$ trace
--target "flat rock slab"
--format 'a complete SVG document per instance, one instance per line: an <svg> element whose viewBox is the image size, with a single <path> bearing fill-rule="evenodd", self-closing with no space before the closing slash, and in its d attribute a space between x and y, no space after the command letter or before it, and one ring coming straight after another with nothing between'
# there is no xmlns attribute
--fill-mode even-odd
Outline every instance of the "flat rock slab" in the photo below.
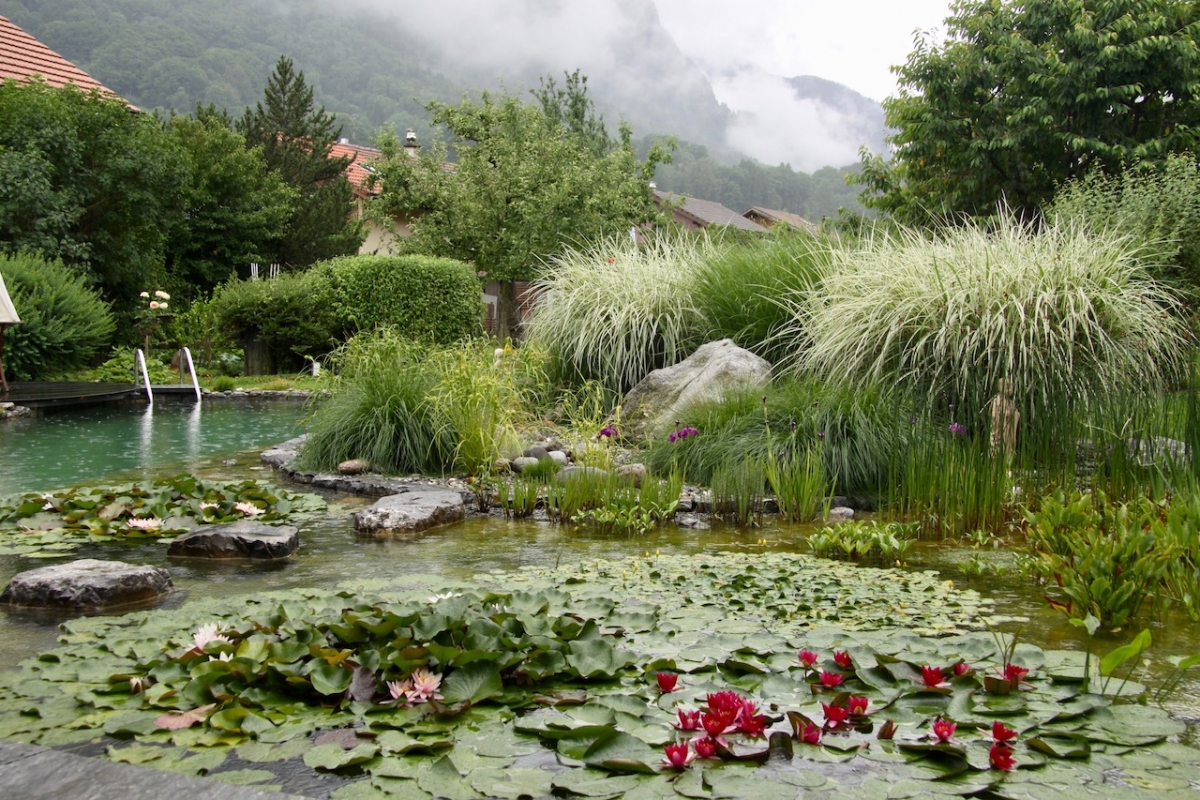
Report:
<svg viewBox="0 0 1200 800"><path fill-rule="evenodd" d="M457 491L436 487L411 486L403 488L400 492L380 499L367 509L354 514L355 529L363 535L384 536L417 532L437 526L460 521L465 518L465 505L462 497Z"/></svg>
<svg viewBox="0 0 1200 800"><path fill-rule="evenodd" d="M168 547L168 557L218 559L243 559L270 560L286 558L299 548L298 529L292 526L273 526L250 520L242 520L237 522L226 524L200 526L176 538Z"/></svg>
<svg viewBox="0 0 1200 800"><path fill-rule="evenodd" d="M151 600L169 592L173 586L168 571L159 567L132 565L123 562L82 559L70 563L44 567L16 574L0 596L0 603L31 607L82 608L101 608Z"/></svg>

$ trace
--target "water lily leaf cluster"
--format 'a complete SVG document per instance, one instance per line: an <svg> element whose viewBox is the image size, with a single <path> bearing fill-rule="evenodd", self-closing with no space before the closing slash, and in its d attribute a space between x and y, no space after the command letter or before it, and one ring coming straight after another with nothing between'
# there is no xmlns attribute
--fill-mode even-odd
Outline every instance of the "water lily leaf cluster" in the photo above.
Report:
<svg viewBox="0 0 1200 800"><path fill-rule="evenodd" d="M399 576L390 585L267 593L197 602L180 609L72 621L63 626L62 646L0 677L0 736L52 746L101 739L110 758L241 783L284 787L299 768L344 781L332 797L487 797L706 798L825 796L906 797L941 794L1015 797L1145 795L1186 789L1200 777L1200 751L1172 742L1185 728L1162 710L1084 691L1084 653L1044 650L967 629L983 617L987 604L926 574L864 569L802 556L719 553L693 557L645 557L551 570L533 569L485 575L471 585L452 585L435 576ZM840 591L838 605L867 604L876 616L850 617L858 630L808 617ZM936 638L891 623L886 607L927 603L934 607L920 618ZM423 699L399 692L404 680L416 688L421 670L441 677ZM752 711L715 722L708 717L735 705ZM806 589L809 611L794 611ZM787 598L782 614L772 595ZM872 589L885 599L869 606Z"/></svg>
<svg viewBox="0 0 1200 800"><path fill-rule="evenodd" d="M248 518L270 523L324 510L326 502L317 495L289 492L263 481L249 480L228 483L210 482L184 473L171 478L114 486L82 487L51 492L23 494L0 502L0 555L22 555L28 557L57 556L86 542L172 537L202 524L226 523Z"/></svg>

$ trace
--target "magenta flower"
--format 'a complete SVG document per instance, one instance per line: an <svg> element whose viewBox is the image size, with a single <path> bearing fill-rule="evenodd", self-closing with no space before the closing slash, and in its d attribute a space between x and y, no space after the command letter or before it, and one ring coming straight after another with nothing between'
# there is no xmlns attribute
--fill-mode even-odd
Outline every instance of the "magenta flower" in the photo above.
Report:
<svg viewBox="0 0 1200 800"><path fill-rule="evenodd" d="M956 677L961 677L973 671L973 667L965 662L960 661L954 665L953 671Z"/></svg>
<svg viewBox="0 0 1200 800"><path fill-rule="evenodd" d="M669 693L675 690L678 680L678 675L674 673L658 672L656 675L657 684L660 692Z"/></svg>
<svg viewBox="0 0 1200 800"><path fill-rule="evenodd" d="M1021 683L1029 672L1029 670L1011 663L1006 663L1003 670L1003 677L1015 686Z"/></svg>
<svg viewBox="0 0 1200 800"><path fill-rule="evenodd" d="M612 425L607 425L599 431L597 438L616 438L619 434L617 429Z"/></svg>
<svg viewBox="0 0 1200 800"><path fill-rule="evenodd" d="M808 650L801 650L799 653L799 659L802 666L807 669L811 669L816 664L819 659L818 653Z"/></svg>
<svg viewBox="0 0 1200 800"><path fill-rule="evenodd" d="M944 674L941 668L926 665L921 667L922 679L925 688L935 688L939 686L943 683Z"/></svg>
<svg viewBox="0 0 1200 800"><path fill-rule="evenodd" d="M932 729L934 734L940 742L944 743L949 741L955 732L957 727L956 723L943 718L939 718L933 724Z"/></svg>
<svg viewBox="0 0 1200 800"><path fill-rule="evenodd" d="M997 720L993 722L992 731L993 740L998 744L1004 744L1016 738L1017 731L1004 725L1001 721Z"/></svg>
<svg viewBox="0 0 1200 800"><path fill-rule="evenodd" d="M736 717L740 713L743 706L743 698L735 692L727 690L707 694L707 706L710 711L729 712L732 717Z"/></svg>
<svg viewBox="0 0 1200 800"><path fill-rule="evenodd" d="M995 742L991 747L989 753L989 761L993 769L1005 771L1011 771L1015 765L1015 758L1012 749L1007 745L1000 742Z"/></svg>
<svg viewBox="0 0 1200 800"><path fill-rule="evenodd" d="M700 730L701 726L701 712L698 710L685 711L684 709L677 709L678 722L676 726L679 730L688 731Z"/></svg>
<svg viewBox="0 0 1200 800"><path fill-rule="evenodd" d="M698 436L699 430L689 425L686 425L670 433L668 438L671 443L691 437Z"/></svg>
<svg viewBox="0 0 1200 800"><path fill-rule="evenodd" d="M701 716L701 726L710 737L715 738L721 735L734 723L737 718L736 713L726 710L721 710L715 711L711 710Z"/></svg>
<svg viewBox="0 0 1200 800"><path fill-rule="evenodd" d="M850 712L847 708L835 705L827 704L821 701L821 706L823 710L827 726L835 726L845 721L848 717Z"/></svg>
<svg viewBox="0 0 1200 800"><path fill-rule="evenodd" d="M852 660L848 652L843 650L844 651L835 651L833 657L836 664L841 668L847 670L852 669Z"/></svg>
<svg viewBox="0 0 1200 800"><path fill-rule="evenodd" d="M827 688L835 688L843 683L845 679L843 675L826 670L822 670L820 674L820 681L823 686Z"/></svg>
<svg viewBox="0 0 1200 800"><path fill-rule="evenodd" d="M673 769L683 769L694 759L694 755L690 752L688 744L685 742L666 745L664 749L665 757L662 766Z"/></svg>
<svg viewBox="0 0 1200 800"><path fill-rule="evenodd" d="M948 430L952 435L959 436L965 436L967 433L967 429L965 425L955 421L950 423Z"/></svg>
<svg viewBox="0 0 1200 800"><path fill-rule="evenodd" d="M707 759L716 757L716 748L717 744L716 740L710 737L704 736L693 740L692 747L693 745L697 757Z"/></svg>
<svg viewBox="0 0 1200 800"><path fill-rule="evenodd" d="M861 715L865 714L870 700L864 696L850 696L847 701L848 709L852 715Z"/></svg>
<svg viewBox="0 0 1200 800"><path fill-rule="evenodd" d="M820 743L821 733L821 729L811 722L806 724L801 733L801 740L807 744L816 745Z"/></svg>

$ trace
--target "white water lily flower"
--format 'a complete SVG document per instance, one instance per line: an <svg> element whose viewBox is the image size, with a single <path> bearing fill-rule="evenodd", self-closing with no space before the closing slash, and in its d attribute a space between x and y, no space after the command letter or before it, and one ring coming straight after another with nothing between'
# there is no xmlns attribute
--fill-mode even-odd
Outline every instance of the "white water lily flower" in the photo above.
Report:
<svg viewBox="0 0 1200 800"><path fill-rule="evenodd" d="M213 509L219 508L219 504L214 502L201 502L198 506L200 510Z"/></svg>
<svg viewBox="0 0 1200 800"><path fill-rule="evenodd" d="M247 516L256 516L263 513L263 510L259 508L252 503L248 502L240 502L234 505L234 509L242 513Z"/></svg>
<svg viewBox="0 0 1200 800"><path fill-rule="evenodd" d="M145 688L150 685L150 680L149 676L134 676L129 679L131 693L135 694L144 691Z"/></svg>
<svg viewBox="0 0 1200 800"><path fill-rule="evenodd" d="M126 521L128 527L144 530L157 530L161 529L163 522L161 519L150 517L145 517L141 518L131 518Z"/></svg>
<svg viewBox="0 0 1200 800"><path fill-rule="evenodd" d="M427 602L431 604L435 604L444 599L449 599L463 596L460 594L462 593L447 592L440 594L434 595L427 598Z"/></svg>
<svg viewBox="0 0 1200 800"><path fill-rule="evenodd" d="M231 639L218 633L218 625L215 623L207 623L199 628L193 636L193 648L202 652L206 645L212 642L219 642L227 644L232 644Z"/></svg>

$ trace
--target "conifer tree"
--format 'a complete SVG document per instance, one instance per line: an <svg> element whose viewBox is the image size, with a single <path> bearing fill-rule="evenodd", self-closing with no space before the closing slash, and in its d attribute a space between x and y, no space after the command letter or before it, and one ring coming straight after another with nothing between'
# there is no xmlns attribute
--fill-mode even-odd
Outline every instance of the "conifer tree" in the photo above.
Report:
<svg viewBox="0 0 1200 800"><path fill-rule="evenodd" d="M306 82L303 71L296 71L292 59L281 56L265 88L264 101L247 110L236 126L250 147L261 146L266 165L297 191L297 199L283 238L277 243L276 258L292 268L305 267L316 261L355 252L362 241L361 225L353 218L354 202L352 188L344 173L350 158L330 158L331 149L342 132L334 117L321 108L314 108L313 90Z"/></svg>

